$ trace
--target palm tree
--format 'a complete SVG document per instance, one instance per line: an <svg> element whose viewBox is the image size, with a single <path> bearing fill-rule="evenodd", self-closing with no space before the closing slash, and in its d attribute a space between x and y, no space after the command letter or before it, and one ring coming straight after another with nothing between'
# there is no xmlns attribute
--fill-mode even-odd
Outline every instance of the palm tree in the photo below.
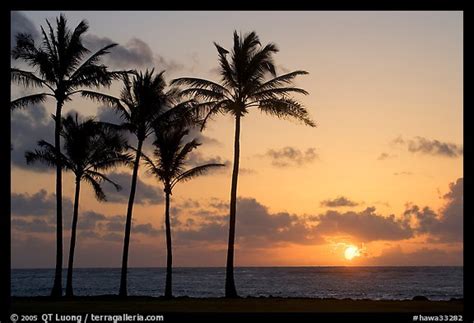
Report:
<svg viewBox="0 0 474 323"><path fill-rule="evenodd" d="M41 88L47 91L28 95L11 101L11 110L43 102L49 97L56 99L55 138L54 145L56 155L61 155L60 144L61 114L64 103L71 100L73 94L82 93L82 88L105 86L110 86L112 79L118 76L121 72L110 72L105 65L98 64L102 56L108 53L109 49L113 48L117 44L110 44L84 59L90 51L82 45L82 37L89 27L85 20L81 21L73 31L68 28L65 16L61 14L56 20L57 26L55 31L47 19L48 32L41 26L42 43L37 47L31 34L20 33L16 37L16 45L12 52L12 58L24 61L36 71L28 71L13 67L11 71L11 81L29 88ZM56 265L54 283L51 296L62 296L62 261L63 257L62 218L62 181L61 166L58 162L56 166L56 201L57 205L56 244Z"/></svg>
<svg viewBox="0 0 474 323"><path fill-rule="evenodd" d="M186 142L182 139L190 132L186 126L182 125L169 125L164 129L155 129L155 135L156 139L153 143L155 147L154 154L155 162L145 155L143 156L149 168L150 172L158 178L163 183L165 195L165 222L166 234L167 256L167 263L165 293L165 298L172 298L172 246L170 216L170 196L175 185L180 182L187 181L191 179L204 174L211 168L226 166L223 164L211 163L198 166L185 170L184 168L188 154L199 146L200 144L196 139Z"/></svg>
<svg viewBox="0 0 474 323"><path fill-rule="evenodd" d="M128 259L133 207L136 189L140 159L142 155L142 150L144 142L154 132L154 126L162 122L181 119L194 122L191 113L192 100L186 101L173 106L176 94L176 89L171 89L165 92L166 84L164 77L164 71L154 75L154 69L143 72L135 73L132 78L128 75L123 75L123 87L121 93L120 98L88 91L82 92L85 96L106 104L115 109L120 115L123 121L120 128L130 131L137 139L137 147L132 149L135 151L135 157L131 182L131 189L128 203L124 239L121 276L119 296L127 296L127 281Z"/></svg>
<svg viewBox="0 0 474 323"><path fill-rule="evenodd" d="M301 121L306 125L314 127L315 123L311 120L307 111L300 102L290 96L294 93L308 94L305 90L292 86L292 82L295 76L309 74L305 71L300 70L277 76L272 55L278 52L277 46L272 43L262 46L255 32L248 33L243 38L234 31L233 48L230 52L216 43L213 43L217 49L220 67L221 83L197 78L186 77L173 80L171 84L188 86L180 94L185 95L191 95L202 102L197 106L204 117L202 127L204 126L209 117L221 113L230 113L235 119L234 158L231 184L229 234L226 272L225 297L237 297L233 272L237 190L240 148L240 135L241 119L253 108L257 108L262 112L280 118L291 118ZM226 57L230 53L230 60ZM269 73L272 78L267 78Z"/></svg>
<svg viewBox="0 0 474 323"><path fill-rule="evenodd" d="M103 172L124 164L131 162L131 157L124 153L128 144L117 130L110 127L106 124L89 119L80 123L77 113L74 117L70 115L62 121L63 128L61 132L64 142L65 153L60 156L60 163L65 170L73 171L75 178L75 194L72 225L66 289L66 296L73 296L73 287L72 283L74 255L76 242L76 232L78 220L78 214L81 180L89 183L94 190L96 198L100 201L106 201L106 197L101 187L101 182L110 182L117 190L121 190L120 186L107 177ZM25 153L27 163L42 162L56 167L57 161L54 145L42 140L38 142L40 149L33 152L29 151Z"/></svg>

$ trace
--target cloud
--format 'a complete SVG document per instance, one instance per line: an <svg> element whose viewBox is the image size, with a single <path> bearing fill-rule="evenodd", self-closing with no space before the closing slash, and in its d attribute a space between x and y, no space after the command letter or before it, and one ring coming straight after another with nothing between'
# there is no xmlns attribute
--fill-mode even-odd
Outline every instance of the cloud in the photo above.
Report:
<svg viewBox="0 0 474 323"><path fill-rule="evenodd" d="M417 223L415 229L418 233L431 235L431 242L463 242L463 178L459 178L456 182L450 184L450 189L448 193L444 195L444 198L447 202L445 206L441 208L440 212L438 214L428 207L421 208L416 205L411 205L404 213L405 217L411 217L415 219Z"/></svg>
<svg viewBox="0 0 474 323"><path fill-rule="evenodd" d="M202 131L200 131L200 127L193 127L189 129L189 134L186 136L191 140L196 139L198 142L204 145L222 145L222 144L219 140L204 135Z"/></svg>
<svg viewBox="0 0 474 323"><path fill-rule="evenodd" d="M268 150L264 156L270 158L272 161L272 165L279 167L300 166L310 163L319 158L315 148L309 148L304 152L298 149L293 147L288 146L277 150L272 149Z"/></svg>
<svg viewBox="0 0 474 323"><path fill-rule="evenodd" d="M54 140L54 122L51 116L43 105L35 105L24 109L16 110L11 113L11 137L13 150L11 152L11 162L14 166L34 171L53 171L53 169L41 163L35 163L31 165L26 165L25 152L27 151L31 151L37 148L37 142L40 140L45 140L52 143Z"/></svg>
<svg viewBox="0 0 474 323"><path fill-rule="evenodd" d="M187 163L190 167L195 167L201 165L210 163L214 163L223 164L227 166L230 164L230 161L219 156L204 156L201 152L195 151L191 152L188 156ZM208 172L209 175L213 173L215 173L219 171L219 169L214 169ZM223 169L228 168L226 167L222 167Z"/></svg>
<svg viewBox="0 0 474 323"><path fill-rule="evenodd" d="M220 210L227 210L229 207L229 202L227 201L223 201L217 198L211 198L211 200L209 204L210 207Z"/></svg>
<svg viewBox="0 0 474 323"><path fill-rule="evenodd" d="M77 216L79 217L78 222L78 230L84 230L91 231L96 229L99 222L107 220L107 218L105 215L92 211L87 211L85 212L80 212L82 213Z"/></svg>
<svg viewBox="0 0 474 323"><path fill-rule="evenodd" d="M179 207L182 208L199 208L200 206L200 202L196 200L188 198L179 204Z"/></svg>
<svg viewBox="0 0 474 323"><path fill-rule="evenodd" d="M46 216L55 219L56 213L56 199L55 194L48 194L46 190L42 189L35 194L21 193L11 193L11 213L15 216L19 217L32 216ZM72 214L72 202L70 199L63 197L63 214Z"/></svg>
<svg viewBox="0 0 474 323"><path fill-rule="evenodd" d="M448 251L435 248L424 248L411 252L405 252L399 245L383 250L381 255L364 259L361 258L361 262L365 265L386 266L418 266L422 265L441 266L447 266L451 265L455 266L462 265L463 259L462 250L452 251Z"/></svg>
<svg viewBox="0 0 474 323"><path fill-rule="evenodd" d="M439 156L454 158L459 157L463 155L463 150L462 146L452 143L442 142L438 140L434 139L433 140L418 136L412 139L405 140L400 136L392 141L393 144L406 146L409 152L415 153L419 153L428 155Z"/></svg>
<svg viewBox="0 0 474 323"><path fill-rule="evenodd" d="M118 191L118 192L113 188L106 191L107 200L110 202L121 203L128 203L129 196L130 192L131 178L131 174L123 172L118 173L114 172L108 175L109 178L117 183L122 186L122 190ZM147 184L138 178L137 183L136 193L134 202L138 204L159 204L164 202L163 192L161 188L157 186Z"/></svg>
<svg viewBox="0 0 474 323"><path fill-rule="evenodd" d="M11 11L11 29L10 33L11 37L11 49L16 45L16 35L20 33L26 33L32 35L33 39L36 40L38 39L40 34L38 30L31 20L27 16L21 12L17 11Z"/></svg>
<svg viewBox="0 0 474 323"><path fill-rule="evenodd" d="M253 175L258 173L258 171L254 169L248 168L239 168L239 175Z"/></svg>
<svg viewBox="0 0 474 323"><path fill-rule="evenodd" d="M55 212L55 199L53 195L48 195L45 190L41 190L33 195L12 193L12 198L12 228L25 233L53 233L56 227ZM125 216L121 215L108 216L90 210L79 213L78 226L78 234L87 239L93 239L113 241L118 241L123 239L123 233L125 225ZM135 224L134 222L132 231L150 236L158 236L163 230L156 229L151 223ZM70 230L72 215L72 208L68 199L65 207L69 212L63 212L64 216L64 230Z"/></svg>
<svg viewBox="0 0 474 323"><path fill-rule="evenodd" d="M29 221L24 219L19 219L13 218L11 222L12 228L18 230L27 232L38 233L51 233L55 231L55 226L49 223L43 219L34 219Z"/></svg>
<svg viewBox="0 0 474 323"><path fill-rule="evenodd" d="M103 56L106 61L111 65L120 68L140 67L153 65L153 52L147 43L137 38L132 38L124 45L119 44L110 50L108 55ZM106 46L117 42L109 38L105 37L101 37L91 34L86 34L83 39L84 46L92 52L94 52Z"/></svg>
<svg viewBox="0 0 474 323"><path fill-rule="evenodd" d="M166 59L163 57L154 53L150 46L144 41L138 38L134 37L124 44L119 44L113 48L111 48L108 55L103 56L104 60L107 64L116 68L124 68L128 69L133 68L149 68L156 67L156 71L166 70L168 72L178 71L184 69L184 65L171 59ZM94 52L108 45L116 42L110 38L96 36L98 35L89 34L84 36L83 40L85 47Z"/></svg>
<svg viewBox="0 0 474 323"><path fill-rule="evenodd" d="M290 69L285 66L281 64L278 64L277 66L277 70L280 74L284 73L282 74L290 73L291 71Z"/></svg>
<svg viewBox="0 0 474 323"><path fill-rule="evenodd" d="M266 207L253 198L238 198L236 226L237 234L236 239L239 244L261 248L274 244L285 243L309 244L319 242L318 238L314 236L310 228L306 226L304 219L297 216L285 212L275 213L270 213ZM210 242L218 242L225 243L227 238L228 230L228 216L208 210L208 211L201 210L199 213L194 213L194 215L200 217L200 224L198 228L185 230L180 229L176 231L176 239L180 243L191 243L199 241ZM220 211L227 207L227 203L221 202L212 202L212 207L216 208Z"/></svg>
<svg viewBox="0 0 474 323"><path fill-rule="evenodd" d="M394 172L393 175L398 176L408 176L413 175L413 173L408 171L404 171L400 172Z"/></svg>
<svg viewBox="0 0 474 323"><path fill-rule="evenodd" d="M349 199L343 196L341 196L331 200L330 199L322 201L321 204L322 206L331 207L353 207L359 205L357 202L352 201Z"/></svg>
<svg viewBox="0 0 474 323"><path fill-rule="evenodd" d="M153 226L151 223L148 223L144 224L140 224L133 226L133 232L139 233L151 236L156 236L163 232L162 231L155 228Z"/></svg>
<svg viewBox="0 0 474 323"><path fill-rule="evenodd" d="M123 232L125 227L125 221L126 219L124 215L113 215L115 216L111 216L107 217L107 221L104 222L99 225L99 229L102 231L107 231L110 233L119 232Z"/></svg>
<svg viewBox="0 0 474 323"><path fill-rule="evenodd" d="M375 207L369 207L360 212L350 211L343 213L334 210L330 210L323 214L312 217L312 220L318 222L314 229L317 234L325 236L342 235L348 235L354 238L365 242L381 240L401 240L413 237L413 231L410 227L408 222L404 219L396 219L393 214L386 217L375 213Z"/></svg>
<svg viewBox="0 0 474 323"><path fill-rule="evenodd" d="M382 153L378 156L377 160L384 160L391 159L397 157L397 155L389 154L384 152Z"/></svg>

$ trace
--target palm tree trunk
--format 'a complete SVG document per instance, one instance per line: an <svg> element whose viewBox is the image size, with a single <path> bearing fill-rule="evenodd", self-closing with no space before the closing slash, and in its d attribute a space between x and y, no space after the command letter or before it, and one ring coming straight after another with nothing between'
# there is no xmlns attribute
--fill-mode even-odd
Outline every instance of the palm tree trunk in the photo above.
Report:
<svg viewBox="0 0 474 323"><path fill-rule="evenodd" d="M165 294L165 298L172 298L172 245L171 236L170 213L170 192L167 191L166 194L165 217L166 236L167 254L167 264L166 277Z"/></svg>
<svg viewBox="0 0 474 323"><path fill-rule="evenodd" d="M63 251L62 217L62 166L59 158L61 149L60 142L61 120L61 112L63 103L60 99L57 103L55 122L55 148L57 161L56 170L56 211L57 215L56 220L56 264L53 290L52 288L51 296L56 297L62 296L62 273Z"/></svg>
<svg viewBox="0 0 474 323"><path fill-rule="evenodd" d="M66 296L73 296L73 288L72 284L73 268L74 256L76 240L76 234L78 218L79 194L80 196L80 177L76 177L75 198L74 202L73 219L71 231L70 252L69 250L68 269L67 277L66 292Z"/></svg>
<svg viewBox="0 0 474 323"><path fill-rule="evenodd" d="M229 233L227 258L225 290L225 297L230 298L238 297L235 285L234 276L234 249L235 237L236 215L237 189L240 149L240 116L236 116L235 123L234 153L234 157L232 179L231 185L230 208Z"/></svg>
<svg viewBox="0 0 474 323"><path fill-rule="evenodd" d="M129 247L131 230L132 214L137 182L139 163L140 160L143 141L139 140L136 152L136 156L133 170L130 193L127 211L125 231L122 264L121 277L119 293L120 296L127 296L127 282L128 260Z"/></svg>

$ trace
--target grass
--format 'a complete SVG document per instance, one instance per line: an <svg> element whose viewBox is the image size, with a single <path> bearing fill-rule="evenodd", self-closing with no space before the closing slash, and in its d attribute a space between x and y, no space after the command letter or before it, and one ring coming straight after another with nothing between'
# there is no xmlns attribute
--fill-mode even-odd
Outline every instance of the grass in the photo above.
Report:
<svg viewBox="0 0 474 323"><path fill-rule="evenodd" d="M13 297L11 311L18 313L38 313L42 312L57 313L130 313L205 312L218 312L222 313L229 312L301 312L312 313L377 312L446 313L460 314L463 310L463 300L440 301L420 300L366 300L336 299L292 298L242 298L236 299L214 298L194 298L182 297L170 299L151 297L132 296L124 299L116 296L86 296L70 298L52 299L48 297Z"/></svg>

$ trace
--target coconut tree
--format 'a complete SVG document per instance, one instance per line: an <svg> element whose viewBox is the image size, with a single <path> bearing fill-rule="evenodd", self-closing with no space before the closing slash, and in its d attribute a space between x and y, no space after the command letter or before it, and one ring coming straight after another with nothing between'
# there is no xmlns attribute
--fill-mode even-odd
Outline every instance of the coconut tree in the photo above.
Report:
<svg viewBox="0 0 474 323"><path fill-rule="evenodd" d="M122 120L121 128L127 130L135 136L137 141L137 146L132 148L135 153L134 159L130 193L128 202L126 219L122 262L121 277L119 293L120 296L127 296L127 280L129 245L130 241L133 208L140 161L144 142L153 132L155 126L163 122L170 122L173 120L180 120L191 123L194 122L191 106L193 102L192 100L184 101L174 105L176 98L176 89L171 89L167 90L163 71L157 74L155 74L153 69L142 72L137 72L133 75L122 75L123 87L119 98L90 91L84 91L83 94L87 97L104 103L113 108L120 116Z"/></svg>
<svg viewBox="0 0 474 323"><path fill-rule="evenodd" d="M197 166L186 170L185 166L188 155L201 144L195 139L186 142L185 138L189 133L189 129L184 125L174 124L176 125L169 125L164 129L155 129L155 135L156 139L153 144L155 148L153 154L154 158L153 160L147 156L143 155L150 172L163 184L165 196L165 223L167 254L167 263L165 293L165 298L172 298L172 245L170 215L170 198L173 189L178 182L183 182L204 174L212 168L225 166L224 164L210 163Z"/></svg>
<svg viewBox="0 0 474 323"><path fill-rule="evenodd" d="M83 46L82 37L89 27L87 22L83 19L73 31L68 27L66 17L62 14L56 20L57 27L55 30L47 19L47 28L41 27L41 43L37 46L31 34L21 33L16 36L16 45L12 51L12 57L17 60L21 60L35 70L29 71L15 67L11 68L11 81L28 88L39 88L45 91L18 98L11 102L11 109L16 109L44 102L50 97L56 101L54 148L56 154L60 156L60 144L61 114L64 103L71 100L71 96L77 93L82 93L82 89L91 87L110 86L113 79L122 73L116 72L110 72L106 66L99 63L102 56L108 53L116 44L110 44L92 54L88 49ZM61 166L58 162L56 169L56 263L54 283L51 296L62 296L62 263L63 259L62 216L62 181Z"/></svg>
<svg viewBox="0 0 474 323"><path fill-rule="evenodd" d="M289 118L297 120L308 126L314 127L315 123L311 120L307 111L300 102L290 95L295 94L308 94L305 90L292 85L293 81L297 76L309 74L305 71L299 70L277 76L273 56L278 50L277 46L272 43L262 46L256 33L252 32L242 36L234 31L233 44L233 49L229 51L214 42L218 54L219 64L220 82L190 77L184 77L173 80L171 84L185 87L181 95L191 95L201 101L197 107L202 113L203 121L202 128L209 118L217 114L231 114L235 121L234 152L233 168L231 184L229 230L225 290L225 297L237 297L233 273L237 191L238 172L239 167L241 119L250 111L255 108L266 114L280 118Z"/></svg>
<svg viewBox="0 0 474 323"><path fill-rule="evenodd" d="M95 193L95 197L100 201L106 201L106 196L101 187L102 182L111 183L118 191L122 188L103 173L122 164L131 163L131 158L126 152L127 142L121 134L115 129L110 127L106 124L89 119L80 122L76 113L75 117L70 115L63 119L61 135L64 140L64 153L60 154L62 168L75 174L75 194L73 212L66 290L66 296L73 296L73 267L76 238L81 182L83 181L91 185ZM55 146L41 139L37 144L41 147L33 152L29 151L25 153L27 163L42 162L55 167L57 162Z"/></svg>

